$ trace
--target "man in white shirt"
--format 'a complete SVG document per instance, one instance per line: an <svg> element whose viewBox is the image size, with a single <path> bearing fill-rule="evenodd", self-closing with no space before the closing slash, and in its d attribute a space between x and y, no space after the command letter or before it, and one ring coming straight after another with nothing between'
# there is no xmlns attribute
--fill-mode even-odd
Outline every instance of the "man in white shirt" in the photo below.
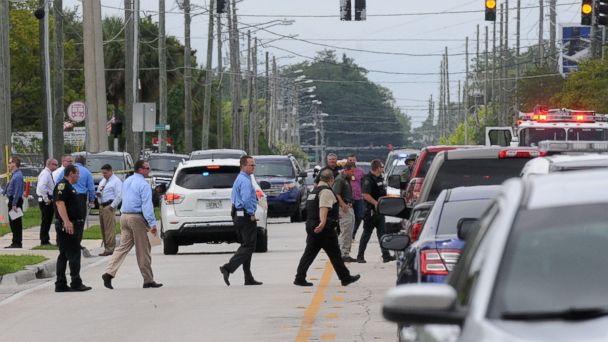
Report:
<svg viewBox="0 0 608 342"><path fill-rule="evenodd" d="M113 254L115 247L115 211L122 201L122 182L117 176L113 174L112 165L106 164L101 167L103 178L100 182L97 191L97 195L100 206L99 212L101 231L102 231L104 246L104 252L100 253L99 256L107 256Z"/></svg>
<svg viewBox="0 0 608 342"><path fill-rule="evenodd" d="M73 165L73 158L70 154L62 156L61 164L62 162L62 165L58 168L52 172L53 179L55 183L57 183L62 180L63 177L60 177L63 173L64 168L69 165Z"/></svg>
<svg viewBox="0 0 608 342"><path fill-rule="evenodd" d="M49 233L53 218L54 212L53 201L53 193L55 185L55 182L52 175L52 172L57 169L58 163L56 159L48 159L46 162L46 167L42 170L37 179L36 195L37 195L41 216L40 237L41 245L50 245L50 237Z"/></svg>

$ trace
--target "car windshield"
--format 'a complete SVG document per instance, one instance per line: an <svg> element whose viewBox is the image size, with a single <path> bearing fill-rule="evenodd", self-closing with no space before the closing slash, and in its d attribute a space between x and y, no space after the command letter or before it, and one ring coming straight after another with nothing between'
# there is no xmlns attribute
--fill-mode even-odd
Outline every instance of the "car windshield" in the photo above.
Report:
<svg viewBox="0 0 608 342"><path fill-rule="evenodd" d="M429 152L427 151L426 155L422 164L418 172L418 177L425 177L432 163L438 152Z"/></svg>
<svg viewBox="0 0 608 342"><path fill-rule="evenodd" d="M395 165L391 170L390 175L388 176L397 175L401 175L403 172L407 167L407 165Z"/></svg>
<svg viewBox="0 0 608 342"><path fill-rule="evenodd" d="M462 186L489 185L498 185L503 183L506 179L519 176L526 162L530 160L526 158L506 158L502 159L465 159L445 160L434 180L427 200L431 201L436 199L439 194L442 190Z"/></svg>
<svg viewBox="0 0 608 342"><path fill-rule="evenodd" d="M491 203L491 199L477 199L479 200L455 201L445 203L442 209L437 231L437 235L445 235L443 234L453 235L457 235L457 227L458 221L462 218L479 218L485 211Z"/></svg>
<svg viewBox="0 0 608 342"><path fill-rule="evenodd" d="M538 146L539 141L550 140L566 140L566 130L561 128L526 128L521 130L520 135L520 146Z"/></svg>
<svg viewBox="0 0 608 342"><path fill-rule="evenodd" d="M182 160L182 158L160 157L152 157L148 160L151 170L156 171L166 171L173 172L178 165Z"/></svg>
<svg viewBox="0 0 608 342"><path fill-rule="evenodd" d="M568 131L568 140L580 141L604 141L608 140L608 130L599 128L569 128Z"/></svg>
<svg viewBox="0 0 608 342"><path fill-rule="evenodd" d="M121 170L125 170L124 158L118 156L114 157L112 156L92 155L88 155L86 161L86 167L92 172L100 172L102 166L106 164L111 165L114 172Z"/></svg>
<svg viewBox="0 0 608 342"><path fill-rule="evenodd" d="M546 208L522 211L515 220L503 257L496 281L488 314L490 318L521 315L528 313L548 313L589 308L608 307L608 298L605 294L608 287L608 275L604 253L608 244L608 212L604 203L599 204Z"/></svg>
<svg viewBox="0 0 608 342"><path fill-rule="evenodd" d="M281 177L294 178L295 176L293 167L291 161L287 159L281 160L274 160L256 159L256 163L255 176L260 177L268 176Z"/></svg>
<svg viewBox="0 0 608 342"><path fill-rule="evenodd" d="M234 181L240 172L240 168L237 166L211 166L209 167L203 166L201 167L193 167L181 169L175 179L175 184L186 189L203 189L226 188L232 188Z"/></svg>

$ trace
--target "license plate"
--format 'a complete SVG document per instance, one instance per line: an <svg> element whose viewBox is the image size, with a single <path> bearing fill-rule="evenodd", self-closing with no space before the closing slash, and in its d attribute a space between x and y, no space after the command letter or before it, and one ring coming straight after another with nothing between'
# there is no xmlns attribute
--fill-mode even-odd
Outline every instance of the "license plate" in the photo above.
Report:
<svg viewBox="0 0 608 342"><path fill-rule="evenodd" d="M222 201L220 200L208 200L210 201L206 201L206 208L209 209L221 209L222 207Z"/></svg>

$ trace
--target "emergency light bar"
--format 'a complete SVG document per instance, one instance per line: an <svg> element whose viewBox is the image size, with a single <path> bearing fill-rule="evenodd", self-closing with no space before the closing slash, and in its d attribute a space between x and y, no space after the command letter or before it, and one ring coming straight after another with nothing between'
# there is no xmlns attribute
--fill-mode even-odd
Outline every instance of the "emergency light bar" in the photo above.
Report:
<svg viewBox="0 0 608 342"><path fill-rule="evenodd" d="M540 141L538 144L538 149L545 152L549 154L569 152L584 152L597 153L608 152L608 141L553 141L548 140L544 141Z"/></svg>
<svg viewBox="0 0 608 342"><path fill-rule="evenodd" d="M531 113L519 113L519 120L524 121L551 122L576 122L581 123L604 122L608 122L608 117L603 114L598 114L593 111L589 111L565 109L545 109L541 107L540 109L535 109L535 111Z"/></svg>

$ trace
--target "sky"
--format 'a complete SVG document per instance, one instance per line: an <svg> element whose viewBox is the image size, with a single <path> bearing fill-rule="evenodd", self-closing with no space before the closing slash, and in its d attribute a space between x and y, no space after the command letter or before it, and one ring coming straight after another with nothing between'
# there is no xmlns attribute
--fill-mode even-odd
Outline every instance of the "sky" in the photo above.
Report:
<svg viewBox="0 0 608 342"><path fill-rule="evenodd" d="M484 47L485 23L483 0L455 0L425 1L403 0L367 0L367 20L346 22L339 19L339 0L241 0L237 5L240 27L265 23L268 28L253 33L266 47L260 48L258 60L262 62L265 51L276 57L279 65L299 63L315 56L316 52L327 48L335 50L340 57L344 52L359 65L369 70L368 79L391 90L400 109L411 118L414 127L419 126L427 116L428 100L431 95L438 98L440 77L439 72L441 55L448 47L451 90L452 98L458 93L458 81L464 81L465 61L465 37L469 36L469 53L474 56L477 48L476 27L480 26L480 53ZM539 0L521 0L521 49L538 43L539 17ZM206 57L208 15L202 14L192 18L192 48L196 50L198 63L204 63ZM183 42L184 30L184 17L175 0L166 0L166 32ZM557 0L557 24L580 23L580 0ZM123 15L124 0L102 0L102 15ZM516 0L509 0L509 46L515 46ZM140 0L141 15L150 15L158 21L158 0ZM201 13L209 6L209 0L191 0L192 13ZM545 0L544 38L548 40L549 34L548 0ZM64 7L81 6L81 2L77 0L64 0ZM290 26L277 24L283 19L294 21ZM507 0L497 0L498 8ZM215 68L217 61L215 51L213 61ZM489 26L490 38L493 26Z"/></svg>

